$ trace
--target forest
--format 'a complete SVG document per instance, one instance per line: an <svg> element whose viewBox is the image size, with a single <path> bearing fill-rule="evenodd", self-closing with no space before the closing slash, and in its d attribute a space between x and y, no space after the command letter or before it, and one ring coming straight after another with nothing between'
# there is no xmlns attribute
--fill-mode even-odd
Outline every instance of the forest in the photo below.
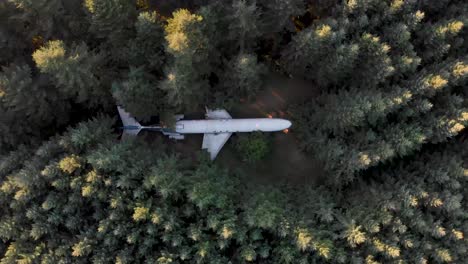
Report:
<svg viewBox="0 0 468 264"><path fill-rule="evenodd" d="M387 263L468 263L468 119L468 2L464 0L187 0L168 1L142 0L0 0L0 264L64 263L153 263L157 264L210 263L309 264L322 263L382 264ZM176 142L151 131L124 141L116 105L122 106L143 124L171 123L175 114L198 115L206 108L228 110L235 118L277 116L291 120L292 126L287 132L239 134L229 140L217 159L211 162L197 137Z"/></svg>

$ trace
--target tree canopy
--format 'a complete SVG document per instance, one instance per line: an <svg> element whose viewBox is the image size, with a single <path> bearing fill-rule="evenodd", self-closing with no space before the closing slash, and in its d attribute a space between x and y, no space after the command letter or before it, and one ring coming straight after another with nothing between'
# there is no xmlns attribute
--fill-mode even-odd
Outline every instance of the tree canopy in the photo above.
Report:
<svg viewBox="0 0 468 264"><path fill-rule="evenodd" d="M198 0L176 1L122 0L0 0L0 263L172 263L366 263L466 263L468 252L468 147L466 127L468 123L468 2L460 0L423 1L385 0L240 0L220 1ZM194 152L192 146L197 137L178 144L155 133L127 140L120 140L116 109L119 104L144 124L156 120L173 127L176 113L198 116L206 108L225 108L236 117L276 115L293 121L288 134L264 135L260 134L236 135L225 147L226 155L212 163L204 152ZM286 165L281 180L262 181L256 178ZM300 94L287 84L272 83L273 77L306 83ZM310 163L317 163L323 173L319 176L309 174ZM297 183L291 179L295 171L308 180ZM307 179L319 177L313 184Z"/></svg>

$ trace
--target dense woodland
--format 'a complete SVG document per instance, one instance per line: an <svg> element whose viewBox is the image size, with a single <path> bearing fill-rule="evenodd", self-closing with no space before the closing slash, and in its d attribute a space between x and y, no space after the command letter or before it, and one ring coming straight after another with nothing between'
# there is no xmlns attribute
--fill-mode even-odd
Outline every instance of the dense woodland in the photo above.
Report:
<svg viewBox="0 0 468 264"><path fill-rule="evenodd" d="M468 2L461 0L237 0L230 1L69 0L2 0L0 9L0 263L221 263L468 263L468 135L465 128L468 124ZM323 163L326 178L321 185L294 185L286 181L257 185L246 171L212 162L201 151L195 161L180 154L164 138L120 140L115 105L121 105L143 123L158 117L163 122L170 122L172 114L202 111L204 107L230 109L255 98L262 90L266 75L273 72L294 79L306 80L320 95L288 106L293 126L290 133L299 141L303 152ZM259 162L272 145L260 133L238 140L236 148L250 162Z"/></svg>

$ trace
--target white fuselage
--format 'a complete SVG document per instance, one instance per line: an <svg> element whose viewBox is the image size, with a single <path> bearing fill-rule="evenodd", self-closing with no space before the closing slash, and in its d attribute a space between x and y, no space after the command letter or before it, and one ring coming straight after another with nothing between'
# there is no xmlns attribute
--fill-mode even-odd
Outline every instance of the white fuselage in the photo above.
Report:
<svg viewBox="0 0 468 264"><path fill-rule="evenodd" d="M291 122L285 119L269 118L253 118L251 119L223 119L201 120L181 120L176 122L175 131L176 133L185 134L210 133L224 133L247 132L261 131L265 132L280 131L288 128L291 126Z"/></svg>

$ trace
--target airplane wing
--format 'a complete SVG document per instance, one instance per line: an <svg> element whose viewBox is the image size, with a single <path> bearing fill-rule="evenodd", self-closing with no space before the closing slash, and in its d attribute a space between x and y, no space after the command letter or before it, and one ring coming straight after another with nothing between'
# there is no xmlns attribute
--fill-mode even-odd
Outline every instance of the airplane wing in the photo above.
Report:
<svg viewBox="0 0 468 264"><path fill-rule="evenodd" d="M206 108L206 118L209 119L232 119L232 118L226 110L222 109L212 110L208 110L210 109Z"/></svg>
<svg viewBox="0 0 468 264"><path fill-rule="evenodd" d="M206 149L210 154L211 161L212 160L214 160L220 151L231 135L233 133L220 133L216 134L204 134L202 146L202 149Z"/></svg>

